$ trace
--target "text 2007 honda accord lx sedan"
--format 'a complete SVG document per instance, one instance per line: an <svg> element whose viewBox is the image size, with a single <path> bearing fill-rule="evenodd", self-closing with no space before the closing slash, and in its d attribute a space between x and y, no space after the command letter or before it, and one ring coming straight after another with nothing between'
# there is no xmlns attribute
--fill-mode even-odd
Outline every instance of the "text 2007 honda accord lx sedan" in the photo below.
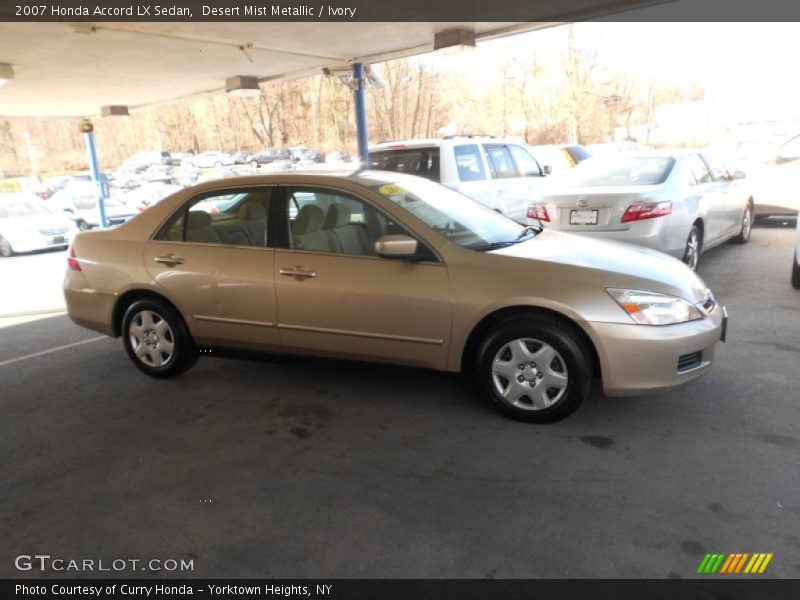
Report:
<svg viewBox="0 0 800 600"><path fill-rule="evenodd" d="M111 230L78 234L69 253L65 292L69 315L77 323L121 339L134 365L153 377L170 377L194 365L199 347L228 347L383 362L471 373L484 396L507 416L534 422L555 421L573 412L587 395L593 375L600 378L607 395L634 395L673 388L710 371L716 343L724 336L726 314L701 279L680 261L649 249L524 227L440 185L415 177L368 171L346 175L290 174L232 179L204 184L176 193L134 219Z"/></svg>

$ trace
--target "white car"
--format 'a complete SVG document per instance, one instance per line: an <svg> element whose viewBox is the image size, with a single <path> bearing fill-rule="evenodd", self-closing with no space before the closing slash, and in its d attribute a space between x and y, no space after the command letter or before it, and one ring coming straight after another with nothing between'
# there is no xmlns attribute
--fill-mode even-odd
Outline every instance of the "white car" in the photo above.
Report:
<svg viewBox="0 0 800 600"><path fill-rule="evenodd" d="M525 222L527 205L538 200L547 187L545 173L539 164L518 140L496 138L489 136L448 136L442 139L426 139L379 143L370 148L370 169L398 172L421 176L442 184L518 222Z"/></svg>
<svg viewBox="0 0 800 600"><path fill-rule="evenodd" d="M797 222L797 230L796 241L792 272L791 280L793 287L800 289L800 214L799 212Z"/></svg>
<svg viewBox="0 0 800 600"><path fill-rule="evenodd" d="M28 252L57 247L65 248L78 231L70 220L59 214L52 213L38 197L27 193L0 194L0 255L8 257L21 252Z"/></svg>
<svg viewBox="0 0 800 600"><path fill-rule="evenodd" d="M54 211L63 211L68 217L74 221L79 230L84 231L99 226L99 216L96 197L97 192L94 183L75 183L56 193L48 201ZM133 207L129 207L112 196L106 198L104 202L105 215L108 225L117 225L135 216L139 212Z"/></svg>
<svg viewBox="0 0 800 600"><path fill-rule="evenodd" d="M195 156L190 158L184 159L184 162L189 161L195 166L201 168L210 168L235 165L235 160L233 156L227 153L218 151L207 151L198 154Z"/></svg>

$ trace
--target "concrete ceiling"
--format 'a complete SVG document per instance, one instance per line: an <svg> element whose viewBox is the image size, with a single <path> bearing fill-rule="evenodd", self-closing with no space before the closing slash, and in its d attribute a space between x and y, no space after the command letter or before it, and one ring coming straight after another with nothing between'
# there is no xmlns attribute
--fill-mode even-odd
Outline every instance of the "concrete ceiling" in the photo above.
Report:
<svg viewBox="0 0 800 600"><path fill-rule="evenodd" d="M263 81L320 73L323 67L342 67L357 60L367 63L431 51L435 32L458 26L474 28L478 41L546 27L554 23L338 22L319 23L309 22L190 22L16 23L0 22L0 63L12 63L15 73L14 79L0 87L0 116L71 117L89 117L97 115L103 105L124 105L134 108L222 90L227 77L238 75L259 76ZM654 0L599 0L589 16L598 15L597 4L605 4L608 12L650 4Z"/></svg>

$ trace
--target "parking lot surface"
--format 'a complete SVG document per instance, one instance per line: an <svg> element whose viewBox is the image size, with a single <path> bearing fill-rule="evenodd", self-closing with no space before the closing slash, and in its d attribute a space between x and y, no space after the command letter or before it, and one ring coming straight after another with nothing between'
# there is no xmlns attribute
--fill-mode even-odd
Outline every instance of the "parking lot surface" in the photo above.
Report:
<svg viewBox="0 0 800 600"><path fill-rule="evenodd" d="M59 315L0 327L0 481L0 576L40 576L14 569L14 556L35 553L70 558L193 558L195 577L692 577L706 552L774 552L765 576L800 577L800 385L800 292L790 287L789 274L794 239L792 227L757 227L748 246L726 245L704 255L699 271L731 314L728 343L720 346L711 374L672 393L644 398L604 398L596 385L588 401L569 419L546 427L513 422L493 412L461 377L411 369L333 361L251 356L245 359L202 357L194 369L174 381L151 380L130 365L119 340L100 338ZM26 264L64 264L63 252L0 260L5 293L17 294L8 274Z"/></svg>

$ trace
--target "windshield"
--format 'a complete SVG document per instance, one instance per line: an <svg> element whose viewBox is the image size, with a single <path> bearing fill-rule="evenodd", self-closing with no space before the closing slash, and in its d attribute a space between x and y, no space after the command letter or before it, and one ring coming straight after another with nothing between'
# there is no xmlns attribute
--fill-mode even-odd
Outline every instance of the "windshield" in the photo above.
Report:
<svg viewBox="0 0 800 600"><path fill-rule="evenodd" d="M568 175L570 183L577 186L626 186L655 185L663 183L667 178L675 163L675 159L670 157L615 157L613 158L593 158L580 163Z"/></svg>
<svg viewBox="0 0 800 600"><path fill-rule="evenodd" d="M529 238L537 232L525 227L490 209L448 188L421 178L410 179L397 183L377 185L372 188L399 207L421 220L435 231L454 243L466 248L483 251L507 246Z"/></svg>
<svg viewBox="0 0 800 600"><path fill-rule="evenodd" d="M25 200L12 200L0 202L0 218L4 219L37 216L50 215L49 211L44 207L38 204Z"/></svg>

